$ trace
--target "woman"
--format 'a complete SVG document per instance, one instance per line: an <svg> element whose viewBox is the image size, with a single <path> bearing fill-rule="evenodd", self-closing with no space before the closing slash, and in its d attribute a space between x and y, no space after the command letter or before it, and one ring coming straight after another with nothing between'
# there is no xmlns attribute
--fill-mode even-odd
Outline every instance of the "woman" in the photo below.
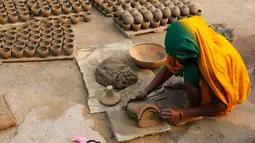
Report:
<svg viewBox="0 0 255 143"><path fill-rule="evenodd" d="M186 109L162 109L160 112L161 117L169 122L173 125L182 125L195 120L200 119L205 116L225 115L232 111L235 105L243 102L248 97L250 90L250 83L247 71L244 63L241 57L234 47L222 36L218 34L210 28L207 25L200 15L190 18L181 20L174 23L168 27L165 40L165 47L167 55L166 64L149 85L143 90L138 92L129 102L136 100L142 100L156 88L160 86L173 75L184 75L184 85L189 101L189 107Z"/></svg>

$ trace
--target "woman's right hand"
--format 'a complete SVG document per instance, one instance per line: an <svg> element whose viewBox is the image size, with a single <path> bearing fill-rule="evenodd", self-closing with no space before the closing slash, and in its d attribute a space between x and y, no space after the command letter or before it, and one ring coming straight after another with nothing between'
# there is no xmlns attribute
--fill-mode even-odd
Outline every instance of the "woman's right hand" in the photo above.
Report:
<svg viewBox="0 0 255 143"><path fill-rule="evenodd" d="M130 100L129 99L127 103L129 103L135 101L144 100L147 96L146 92L143 90L138 90L140 91L136 91L133 95L133 96Z"/></svg>

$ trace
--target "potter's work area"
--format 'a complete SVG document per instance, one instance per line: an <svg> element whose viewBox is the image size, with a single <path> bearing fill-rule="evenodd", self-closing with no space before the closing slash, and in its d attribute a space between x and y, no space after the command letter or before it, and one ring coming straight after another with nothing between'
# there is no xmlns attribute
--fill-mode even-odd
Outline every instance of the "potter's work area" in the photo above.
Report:
<svg viewBox="0 0 255 143"><path fill-rule="evenodd" d="M0 62L28 61L39 61L50 60L67 59L71 59L74 57L75 47L75 39L74 34L72 28L70 24L63 24L57 20L48 21L33 19L28 22L29 23L9 27L5 27L0 30L0 43L1 48L0 52L1 56Z"/></svg>
<svg viewBox="0 0 255 143"><path fill-rule="evenodd" d="M126 110L122 109L117 109L119 110L111 110L107 111L107 117L110 123L110 127L117 142L123 142L132 140L136 138L144 137L144 136L157 134L162 133L169 131L170 131L171 128L168 123L164 122L161 122L155 125L150 127L142 128L137 125L137 120L130 116L128 112Z"/></svg>
<svg viewBox="0 0 255 143"><path fill-rule="evenodd" d="M100 47L95 50L91 51L85 50L81 50L77 51L76 59L83 75L83 79L86 85L88 92L88 106L90 110L90 113L106 112L104 111L112 109L114 110L119 109L125 105L127 100L132 97L132 93L138 89L143 88L150 83L150 82L155 76L151 70L144 69L140 69L132 60L129 55L129 51L133 44L130 40L123 41L107 45ZM106 59L111 58L109 57L113 57L119 59L130 67L135 74L137 75L138 79L135 83L131 84L125 88L121 90L115 90L116 93L120 95L121 99L115 106L106 106L101 104L100 99L99 101L100 96L104 95L106 87L96 82L96 77L95 73L99 65ZM118 81L124 81L121 77ZM122 76L125 77L127 76Z"/></svg>
<svg viewBox="0 0 255 143"><path fill-rule="evenodd" d="M0 4L1 15L0 18L0 24L13 23L21 22L25 22L29 21L31 17L44 17L55 16L59 17L62 22L63 20L63 23L68 23L70 17L70 22L74 24L77 24L81 17L82 18L83 18L85 22L89 22L91 18L90 13L91 7L91 3L87 0L73 0L67 1L61 0L53 1L37 0L17 1L11 0L7 0L9 1L1 1Z"/></svg>

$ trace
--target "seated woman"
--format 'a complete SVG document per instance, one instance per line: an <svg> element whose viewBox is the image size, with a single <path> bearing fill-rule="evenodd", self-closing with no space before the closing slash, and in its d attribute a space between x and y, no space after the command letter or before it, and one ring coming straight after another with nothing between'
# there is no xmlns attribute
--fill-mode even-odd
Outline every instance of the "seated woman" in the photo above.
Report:
<svg viewBox="0 0 255 143"><path fill-rule="evenodd" d="M250 83L248 74L244 63L241 57L235 48L228 42L226 38L218 34L209 27L207 25L201 16L195 16L193 17L177 21L168 27L165 40L165 47L167 55L166 64L149 85L144 89L136 93L134 97L129 102L137 100L142 100L155 89L160 86L171 77L174 75L180 75L184 77L184 85L189 101L189 107L186 109L162 109L160 112L161 117L173 125L183 125L189 122L200 119L205 116L225 115L232 111L236 104L240 104L248 97L250 90ZM177 85L169 85L173 87Z"/></svg>

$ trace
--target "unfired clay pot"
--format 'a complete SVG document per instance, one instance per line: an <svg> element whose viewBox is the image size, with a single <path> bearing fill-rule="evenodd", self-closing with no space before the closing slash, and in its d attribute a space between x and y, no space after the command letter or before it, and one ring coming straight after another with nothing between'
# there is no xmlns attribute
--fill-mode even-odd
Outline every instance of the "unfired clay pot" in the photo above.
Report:
<svg viewBox="0 0 255 143"><path fill-rule="evenodd" d="M9 15L8 13L8 18L11 23L15 23L18 22L18 14L16 13L10 13Z"/></svg>
<svg viewBox="0 0 255 143"><path fill-rule="evenodd" d="M71 29L65 29L64 32L66 34L72 34L73 32L73 30ZM61 34L63 32L61 30L61 33L59 32L54 32L57 30L54 30L53 33L55 34Z"/></svg>
<svg viewBox="0 0 255 143"><path fill-rule="evenodd" d="M35 54L36 48L32 46L27 46L26 48L25 46L24 52L25 50L25 55L28 57L33 57Z"/></svg>
<svg viewBox="0 0 255 143"><path fill-rule="evenodd" d="M29 28L30 31L35 30L40 30L40 26L38 25L31 25Z"/></svg>
<svg viewBox="0 0 255 143"><path fill-rule="evenodd" d="M29 0L28 2L27 0L27 4L31 9L32 7L37 5L37 2L33 0Z"/></svg>
<svg viewBox="0 0 255 143"><path fill-rule="evenodd" d="M122 7L122 3L116 2L118 3L114 3L113 8L114 6L114 11L117 11L119 8L124 9Z"/></svg>
<svg viewBox="0 0 255 143"><path fill-rule="evenodd" d="M135 23L142 23L144 21L143 16L139 13L135 13L134 18Z"/></svg>
<svg viewBox="0 0 255 143"><path fill-rule="evenodd" d="M34 19L32 19L29 21L30 25L41 25L41 21L38 19L32 18Z"/></svg>
<svg viewBox="0 0 255 143"><path fill-rule="evenodd" d="M30 31L30 36L40 36L41 34L40 30L34 30Z"/></svg>
<svg viewBox="0 0 255 143"><path fill-rule="evenodd" d="M126 24L123 22L122 21L122 25L121 25L123 29L127 31L131 28L131 24Z"/></svg>
<svg viewBox="0 0 255 143"><path fill-rule="evenodd" d="M198 8L193 4L189 6L190 12L190 14L195 15L198 13Z"/></svg>
<svg viewBox="0 0 255 143"><path fill-rule="evenodd" d="M52 36L50 35L42 35L41 38L42 40L50 42L52 41Z"/></svg>
<svg viewBox="0 0 255 143"><path fill-rule="evenodd" d="M110 4L106 4L105 3L104 8L105 13L109 14L113 12L113 6Z"/></svg>
<svg viewBox="0 0 255 143"><path fill-rule="evenodd" d="M121 20L124 20L125 17L129 15L132 15L127 11L126 10L121 14L121 18L120 16Z"/></svg>
<svg viewBox="0 0 255 143"><path fill-rule="evenodd" d="M148 1L146 0L139 0L140 4L143 5Z"/></svg>
<svg viewBox="0 0 255 143"><path fill-rule="evenodd" d="M142 8L142 5L139 3L137 3L134 8L138 9L138 10Z"/></svg>
<svg viewBox="0 0 255 143"><path fill-rule="evenodd" d="M42 41L38 44L42 47L45 47L50 48L51 44L50 42L46 41Z"/></svg>
<svg viewBox="0 0 255 143"><path fill-rule="evenodd" d="M184 19L189 17L187 15L185 16L180 15L179 18L179 20Z"/></svg>
<svg viewBox="0 0 255 143"><path fill-rule="evenodd" d="M11 48L3 48L0 50L2 58L4 59L8 59L11 55Z"/></svg>
<svg viewBox="0 0 255 143"><path fill-rule="evenodd" d="M37 52L39 56L43 58L46 57L47 57L47 56L49 52L49 48L45 47L41 47L41 46L37 48Z"/></svg>
<svg viewBox="0 0 255 143"><path fill-rule="evenodd" d="M82 7L79 3L76 3L72 4L74 12L78 13L81 12L82 8Z"/></svg>
<svg viewBox="0 0 255 143"><path fill-rule="evenodd" d="M181 13L179 8L176 6L171 9L172 16L178 16L176 17L180 16Z"/></svg>
<svg viewBox="0 0 255 143"><path fill-rule="evenodd" d="M130 13L133 17L136 13L140 13L139 12L136 8L133 8L130 12Z"/></svg>
<svg viewBox="0 0 255 143"><path fill-rule="evenodd" d="M131 6L134 7L139 3L139 0L131 0Z"/></svg>
<svg viewBox="0 0 255 143"><path fill-rule="evenodd" d="M102 104L108 106L112 106L117 104L120 100L120 95L116 93L113 91L113 87L111 86L107 86L105 94L101 95L99 99Z"/></svg>
<svg viewBox="0 0 255 143"><path fill-rule="evenodd" d="M146 13L148 11L146 7L141 7L143 8L139 9L139 12L144 15L144 13Z"/></svg>
<svg viewBox="0 0 255 143"><path fill-rule="evenodd" d="M185 4L190 1L188 0L181 0L183 4Z"/></svg>
<svg viewBox="0 0 255 143"><path fill-rule="evenodd" d="M161 19L160 20L160 25L164 26L167 25L168 21L168 18L163 18Z"/></svg>
<svg viewBox="0 0 255 143"><path fill-rule="evenodd" d="M73 44L74 42L74 40L72 39L65 39L64 42L65 45Z"/></svg>
<svg viewBox="0 0 255 143"><path fill-rule="evenodd" d="M124 23L127 24L133 24L134 22L134 17L132 15L129 15L125 16L125 18L123 20Z"/></svg>
<svg viewBox="0 0 255 143"><path fill-rule="evenodd" d="M86 2L82 3L82 5L83 9L87 12L91 10L91 3L89 2Z"/></svg>
<svg viewBox="0 0 255 143"><path fill-rule="evenodd" d="M66 24L70 22L69 21L68 17L64 16L60 16L59 19L62 24Z"/></svg>
<svg viewBox="0 0 255 143"><path fill-rule="evenodd" d="M54 15L60 15L62 10L60 6L56 5L52 7L52 11Z"/></svg>
<svg viewBox="0 0 255 143"><path fill-rule="evenodd" d="M153 28L156 28L160 26L160 20L153 19L152 21L151 19L151 24L149 25Z"/></svg>
<svg viewBox="0 0 255 143"><path fill-rule="evenodd" d="M51 14L51 9L48 7L43 7L41 10L42 16L47 17L49 17Z"/></svg>
<svg viewBox="0 0 255 143"><path fill-rule="evenodd" d="M14 43L12 42L6 42L1 46L4 48L13 48L14 47Z"/></svg>
<svg viewBox="0 0 255 143"><path fill-rule="evenodd" d="M21 27L20 25L18 29L21 31L24 30L28 30L28 25L21 25Z"/></svg>
<svg viewBox="0 0 255 143"><path fill-rule="evenodd" d="M8 17L5 15L0 15L0 23L2 24L6 24L8 21Z"/></svg>
<svg viewBox="0 0 255 143"><path fill-rule="evenodd" d="M171 9L175 6L174 3L171 2L166 5L165 6Z"/></svg>
<svg viewBox="0 0 255 143"><path fill-rule="evenodd" d="M29 39L28 37L24 37L20 36L21 37L18 37L17 41L26 43Z"/></svg>
<svg viewBox="0 0 255 143"><path fill-rule="evenodd" d="M74 51L74 48L72 44L67 44L69 45L64 45L64 47L63 47L65 55L72 55Z"/></svg>
<svg viewBox="0 0 255 143"><path fill-rule="evenodd" d="M27 46L31 46L37 48L38 46L38 42L30 40L30 41L27 42Z"/></svg>
<svg viewBox="0 0 255 143"><path fill-rule="evenodd" d="M104 5L108 4L107 1L101 0L103 1L99 3L101 9L103 10L104 9Z"/></svg>
<svg viewBox="0 0 255 143"><path fill-rule="evenodd" d="M149 10L153 13L156 9L153 5L149 7L148 10Z"/></svg>
<svg viewBox="0 0 255 143"><path fill-rule="evenodd" d="M11 53L13 57L17 58L21 58L22 57L24 52L23 48L19 47L16 47L12 48L12 49Z"/></svg>
<svg viewBox="0 0 255 143"><path fill-rule="evenodd" d="M26 45L26 43L22 42L16 42L15 44L15 48L16 47L24 48Z"/></svg>
<svg viewBox="0 0 255 143"><path fill-rule="evenodd" d="M132 6L128 5L130 6L126 6L125 5L124 10L131 11L133 9Z"/></svg>
<svg viewBox="0 0 255 143"><path fill-rule="evenodd" d="M35 16L39 16L41 12L41 7L37 5L35 6L34 6L31 8L32 12Z"/></svg>
<svg viewBox="0 0 255 143"><path fill-rule="evenodd" d="M57 45L62 46L62 41L60 40L53 40L52 42L52 46Z"/></svg>
<svg viewBox="0 0 255 143"><path fill-rule="evenodd" d="M190 11L188 7L189 6L184 5L181 9L181 14L182 16L186 16L189 15Z"/></svg>
<svg viewBox="0 0 255 143"><path fill-rule="evenodd" d="M202 15L202 10L199 9L197 15L200 16Z"/></svg>
<svg viewBox="0 0 255 143"><path fill-rule="evenodd" d="M17 35L17 32L15 31L11 31L11 30L5 33L7 34L4 34L8 37L15 37L16 39Z"/></svg>
<svg viewBox="0 0 255 143"><path fill-rule="evenodd" d="M55 6L59 6L59 5L58 1L54 1L50 2L50 4L51 7Z"/></svg>
<svg viewBox="0 0 255 143"><path fill-rule="evenodd" d="M75 35L74 37L74 34L65 34L64 37L66 39L74 39Z"/></svg>
<svg viewBox="0 0 255 143"><path fill-rule="evenodd" d="M153 5L149 2L146 2L144 6L148 9Z"/></svg>
<svg viewBox="0 0 255 143"><path fill-rule="evenodd" d="M39 36L31 36L30 39L31 40L39 43L41 39Z"/></svg>
<svg viewBox="0 0 255 143"><path fill-rule="evenodd" d="M156 6L156 7L162 11L165 7L162 3L161 3Z"/></svg>
<svg viewBox="0 0 255 143"><path fill-rule="evenodd" d="M28 39L29 35L29 32L26 30L21 30L23 31L19 31L19 35L23 37L27 37Z"/></svg>
<svg viewBox="0 0 255 143"><path fill-rule="evenodd" d="M178 20L178 17L171 16L170 18L169 16L169 19L168 24L172 24L174 22Z"/></svg>
<svg viewBox="0 0 255 143"><path fill-rule="evenodd" d="M60 29L61 31L61 25L59 24L56 24L52 25L52 30L55 30Z"/></svg>
<svg viewBox="0 0 255 143"><path fill-rule="evenodd" d="M50 30L51 28L52 27L48 24L45 24L41 26L41 30L43 31L44 30Z"/></svg>
<svg viewBox="0 0 255 143"><path fill-rule="evenodd" d="M1 33L0 36L0 40L4 40L5 38L5 37L4 33Z"/></svg>
<svg viewBox="0 0 255 143"><path fill-rule="evenodd" d="M60 45L54 45L50 47L50 49L52 53L53 56L57 56L61 55L61 51L62 49Z"/></svg>
<svg viewBox="0 0 255 143"><path fill-rule="evenodd" d="M70 29L71 27L71 25L69 24L64 24L63 26L62 24L62 29L66 30L64 29Z"/></svg>
<svg viewBox="0 0 255 143"><path fill-rule="evenodd" d="M84 21L84 22L88 22L91 21L91 13L85 13L81 14L82 17Z"/></svg>
<svg viewBox="0 0 255 143"><path fill-rule="evenodd" d="M170 8L166 7L165 7L162 12L163 13L163 17L167 18L171 16L171 12Z"/></svg>
<svg viewBox="0 0 255 143"><path fill-rule="evenodd" d="M141 23L133 23L132 25L132 29L135 31L139 31L141 28Z"/></svg>
<svg viewBox="0 0 255 143"><path fill-rule="evenodd" d="M12 43L16 42L16 37L6 37L5 40L5 42L12 42Z"/></svg>
<svg viewBox="0 0 255 143"><path fill-rule="evenodd" d="M55 40L61 40L61 42L64 38L64 36L60 34L56 34L58 35L54 35L53 38ZM66 35L65 34L65 36L66 36Z"/></svg>
<svg viewBox="0 0 255 143"><path fill-rule="evenodd" d="M170 2L171 4L171 0L163 0L164 7L165 6L167 6Z"/></svg>
<svg viewBox="0 0 255 143"><path fill-rule="evenodd" d="M70 14L72 12L72 8L69 4L65 4L64 6L63 4L63 10L65 14Z"/></svg>
<svg viewBox="0 0 255 143"><path fill-rule="evenodd" d="M179 0L176 4L177 7L181 8L183 5L184 4L180 1Z"/></svg>
<svg viewBox="0 0 255 143"><path fill-rule="evenodd" d="M160 9L156 9L153 13L153 18L157 20L159 20L163 18L163 15Z"/></svg>
<svg viewBox="0 0 255 143"><path fill-rule="evenodd" d="M118 8L116 11L116 16L118 17L122 16L120 15L125 11L121 8Z"/></svg>

